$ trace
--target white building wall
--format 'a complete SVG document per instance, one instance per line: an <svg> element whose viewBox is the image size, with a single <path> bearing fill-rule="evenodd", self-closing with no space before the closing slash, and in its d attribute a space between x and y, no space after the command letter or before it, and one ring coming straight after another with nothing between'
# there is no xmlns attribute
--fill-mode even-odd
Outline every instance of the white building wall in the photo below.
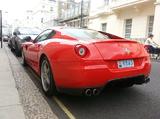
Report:
<svg viewBox="0 0 160 119"><path fill-rule="evenodd" d="M39 0L39 5L38 3L36 8L35 6L35 9L33 11L33 20L34 26L38 27L44 29L42 28L52 27L54 25L53 21L54 23L54 19L56 19L57 15L57 2L55 1L43 0ZM43 18L43 23L42 21ZM52 7L52 11L51 9Z"/></svg>
<svg viewBox="0 0 160 119"><path fill-rule="evenodd" d="M157 0L157 1L155 5L155 12L154 25L153 30L154 38L157 42L158 43L160 44L160 0Z"/></svg>
<svg viewBox="0 0 160 119"><path fill-rule="evenodd" d="M101 30L101 24L106 22L107 24L107 32L110 33L118 35L122 37L124 37L125 31L125 20L131 18L132 20L132 27L131 38L145 38L147 37L148 19L149 16L154 15L155 8L154 6L154 2L149 2L147 3L138 5L124 8L116 10L112 10L114 11L109 14L97 15L91 17L89 23L89 28L99 30Z"/></svg>
<svg viewBox="0 0 160 119"><path fill-rule="evenodd" d="M93 19L90 19L89 23L89 27L90 29L101 30L101 24L103 23L107 23L107 32L113 33L117 33L117 29L116 31L117 28L116 27L120 24L116 21L118 21L117 16L113 14L113 15L108 16L104 16Z"/></svg>
<svg viewBox="0 0 160 119"><path fill-rule="evenodd" d="M147 37L148 19L148 17L154 15L154 5L148 5L150 4L144 6L140 6L139 8L130 8L119 11L118 16L118 17L120 24L119 22L120 27L119 25L118 35L123 36L124 36L125 32L124 33L125 25L125 20L128 19L132 19L132 27L131 38L143 38Z"/></svg>

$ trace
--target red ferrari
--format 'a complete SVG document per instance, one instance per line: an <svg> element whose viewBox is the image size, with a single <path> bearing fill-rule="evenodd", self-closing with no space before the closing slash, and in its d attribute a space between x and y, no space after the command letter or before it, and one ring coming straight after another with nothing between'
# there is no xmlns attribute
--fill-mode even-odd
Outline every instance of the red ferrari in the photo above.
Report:
<svg viewBox="0 0 160 119"><path fill-rule="evenodd" d="M23 43L22 48L22 61L23 65L27 64L31 66L40 77L41 79L42 87L46 95L49 96L55 95L58 92L79 93L84 94L89 96L94 95L98 95L107 84L112 83L117 86L122 87L129 87L135 84L141 84L146 83L150 80L149 76L151 68L151 64L149 56L143 45L140 44L135 41L127 40L111 34L93 30L86 29L66 28L57 28L55 29L48 29L44 31L40 34L33 40L31 40L30 37L25 38L27 42Z"/></svg>

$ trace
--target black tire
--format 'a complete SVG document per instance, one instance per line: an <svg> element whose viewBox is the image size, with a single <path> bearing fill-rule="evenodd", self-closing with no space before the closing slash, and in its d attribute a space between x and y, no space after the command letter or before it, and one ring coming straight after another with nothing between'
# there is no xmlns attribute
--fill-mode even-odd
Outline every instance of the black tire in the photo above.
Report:
<svg viewBox="0 0 160 119"><path fill-rule="evenodd" d="M41 61L40 70L40 74L41 80L42 88L44 92L47 97L52 97L50 96L57 95L58 94L54 80L53 75L52 73L50 64L47 58L45 56ZM43 75L45 75L43 71L41 70L45 70L43 68L45 67L43 66L45 62L46 64L47 62L48 68L49 70L47 75L48 77L49 83L47 88L49 89L46 89L45 84L45 80L47 80L43 78Z"/></svg>
<svg viewBox="0 0 160 119"><path fill-rule="evenodd" d="M17 57L20 57L21 55L21 51L22 50L18 49L18 45L16 43L15 48L15 53Z"/></svg>
<svg viewBox="0 0 160 119"><path fill-rule="evenodd" d="M24 66L28 65L27 64L25 58L25 56L23 50L22 51L22 57L21 64Z"/></svg>

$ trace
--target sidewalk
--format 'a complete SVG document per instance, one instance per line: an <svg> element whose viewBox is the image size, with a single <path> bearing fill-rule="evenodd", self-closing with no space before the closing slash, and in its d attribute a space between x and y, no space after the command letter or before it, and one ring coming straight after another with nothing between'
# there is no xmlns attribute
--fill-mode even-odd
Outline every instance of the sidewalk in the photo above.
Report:
<svg viewBox="0 0 160 119"><path fill-rule="evenodd" d="M26 72L28 68L27 67L23 67L20 62L21 58L19 58L15 57L13 53L11 52L6 43L4 43L4 48L0 49L0 98L0 119L59 119L56 115L52 110L49 104L42 93L41 93L39 88L35 85L28 73Z"/></svg>
<svg viewBox="0 0 160 119"><path fill-rule="evenodd" d="M21 106L19 95L16 87L15 82L10 65L9 60L4 48L0 48L0 119L25 119L25 117L22 105Z"/></svg>

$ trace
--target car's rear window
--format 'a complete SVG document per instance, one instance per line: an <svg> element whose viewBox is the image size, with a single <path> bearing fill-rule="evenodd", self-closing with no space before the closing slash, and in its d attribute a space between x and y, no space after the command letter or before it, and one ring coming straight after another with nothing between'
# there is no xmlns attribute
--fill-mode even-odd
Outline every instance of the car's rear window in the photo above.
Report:
<svg viewBox="0 0 160 119"><path fill-rule="evenodd" d="M99 32L94 30L82 29L62 29L62 34L70 36L77 39L84 40L105 40L110 38L108 36L103 34Z"/></svg>

